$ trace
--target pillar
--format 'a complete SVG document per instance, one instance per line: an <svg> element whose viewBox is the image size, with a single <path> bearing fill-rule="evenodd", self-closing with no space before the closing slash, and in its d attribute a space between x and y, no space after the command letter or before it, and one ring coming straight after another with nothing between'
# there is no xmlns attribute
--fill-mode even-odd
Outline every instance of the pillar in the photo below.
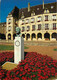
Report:
<svg viewBox="0 0 57 80"><path fill-rule="evenodd" d="M26 37L26 33L25 36L25 42L27 38Z"/></svg>
<svg viewBox="0 0 57 80"><path fill-rule="evenodd" d="M37 39L37 33L36 35L36 41Z"/></svg>
<svg viewBox="0 0 57 80"><path fill-rule="evenodd" d="M32 40L32 35L30 33L30 40Z"/></svg>
<svg viewBox="0 0 57 80"><path fill-rule="evenodd" d="M50 41L52 41L52 34L50 32Z"/></svg>
<svg viewBox="0 0 57 80"><path fill-rule="evenodd" d="M11 40L13 40L13 35L11 33Z"/></svg>
<svg viewBox="0 0 57 80"><path fill-rule="evenodd" d="M8 40L8 35L6 33L6 40Z"/></svg>
<svg viewBox="0 0 57 80"><path fill-rule="evenodd" d="M45 39L44 38L44 34L42 34L42 38L43 42Z"/></svg>

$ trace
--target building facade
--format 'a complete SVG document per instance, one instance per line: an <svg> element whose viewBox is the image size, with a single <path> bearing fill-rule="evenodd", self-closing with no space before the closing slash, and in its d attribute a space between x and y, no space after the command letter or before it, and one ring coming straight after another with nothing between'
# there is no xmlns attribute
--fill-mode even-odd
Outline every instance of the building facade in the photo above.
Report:
<svg viewBox="0 0 57 80"><path fill-rule="evenodd" d="M50 41L56 41L57 39L57 11L56 6L57 2L45 4L44 3L43 1L43 5L38 5L30 7L30 3L28 3L28 8L25 8L19 9L16 7L8 14L6 24L6 40L14 40L14 39L16 35L16 31L15 30L17 25L21 28L21 32L22 36L23 37L25 41L47 41L45 40Z"/></svg>

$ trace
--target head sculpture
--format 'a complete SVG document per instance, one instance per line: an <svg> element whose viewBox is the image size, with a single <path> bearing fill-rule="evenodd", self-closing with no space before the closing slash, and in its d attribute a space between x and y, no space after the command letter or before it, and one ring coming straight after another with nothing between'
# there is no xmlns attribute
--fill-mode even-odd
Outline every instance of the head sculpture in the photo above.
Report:
<svg viewBox="0 0 57 80"><path fill-rule="evenodd" d="M16 36L19 37L20 37L21 33L21 29L18 27L16 27Z"/></svg>

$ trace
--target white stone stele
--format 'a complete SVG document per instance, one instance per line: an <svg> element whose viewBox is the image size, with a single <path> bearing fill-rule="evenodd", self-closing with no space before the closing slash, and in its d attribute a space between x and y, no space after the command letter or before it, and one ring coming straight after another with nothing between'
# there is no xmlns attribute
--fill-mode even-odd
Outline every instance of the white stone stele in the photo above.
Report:
<svg viewBox="0 0 57 80"><path fill-rule="evenodd" d="M20 61L23 60L24 60L24 41L23 37L15 37L14 44L14 63L19 64Z"/></svg>

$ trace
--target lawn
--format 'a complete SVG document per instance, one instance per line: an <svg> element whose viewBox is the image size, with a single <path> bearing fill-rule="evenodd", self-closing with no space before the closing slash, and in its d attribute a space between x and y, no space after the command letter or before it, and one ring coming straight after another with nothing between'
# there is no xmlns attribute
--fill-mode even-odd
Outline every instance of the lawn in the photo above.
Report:
<svg viewBox="0 0 57 80"><path fill-rule="evenodd" d="M14 50L14 46L12 45L0 45L0 50ZM28 49L28 47L24 46L24 49Z"/></svg>

